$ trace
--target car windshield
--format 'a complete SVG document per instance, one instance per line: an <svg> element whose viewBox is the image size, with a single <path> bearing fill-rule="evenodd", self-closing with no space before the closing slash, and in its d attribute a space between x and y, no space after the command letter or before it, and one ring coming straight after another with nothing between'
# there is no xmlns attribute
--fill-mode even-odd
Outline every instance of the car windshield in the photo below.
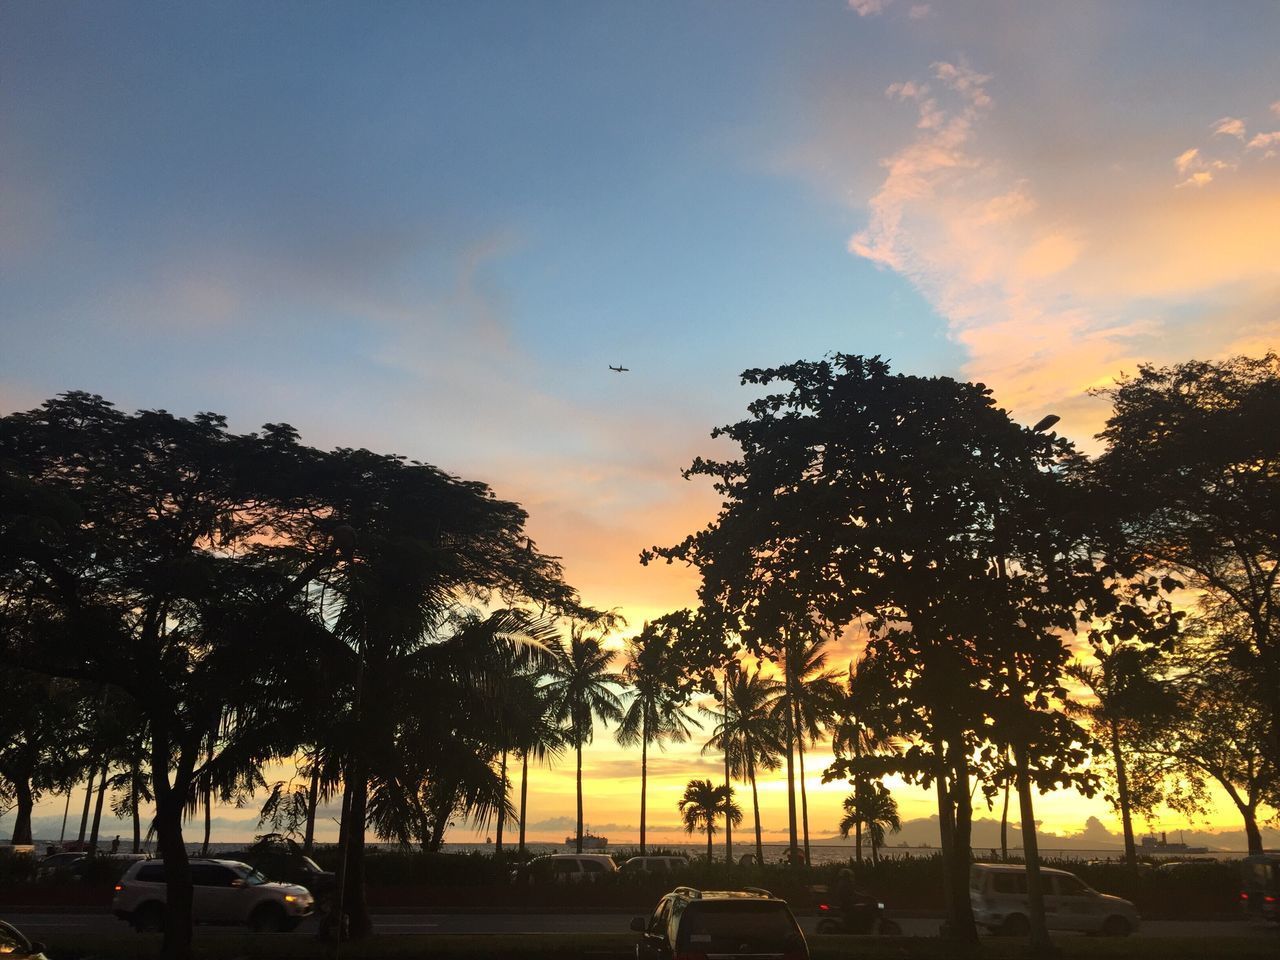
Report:
<svg viewBox="0 0 1280 960"><path fill-rule="evenodd" d="M256 869L242 867L236 868L236 872L244 881L248 886L259 885L270 882L266 876Z"/></svg>
<svg viewBox="0 0 1280 960"><path fill-rule="evenodd" d="M313 872L319 873L323 872L317 863L309 857L302 857L301 862L305 868Z"/></svg>
<svg viewBox="0 0 1280 960"><path fill-rule="evenodd" d="M801 936L785 904L777 902L740 900L695 902L686 909L680 928L678 948L701 953L721 953L783 952L802 940Z"/></svg>

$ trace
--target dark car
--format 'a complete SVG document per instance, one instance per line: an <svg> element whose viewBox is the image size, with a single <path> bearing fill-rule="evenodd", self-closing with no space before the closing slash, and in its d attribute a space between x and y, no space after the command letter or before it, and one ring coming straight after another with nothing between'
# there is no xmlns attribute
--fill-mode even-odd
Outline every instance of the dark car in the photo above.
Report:
<svg viewBox="0 0 1280 960"><path fill-rule="evenodd" d="M313 859L302 852L302 847L292 840L274 835L268 835L234 858L249 864L271 880L306 887L320 904L327 902L335 887L335 874L320 867Z"/></svg>
<svg viewBox="0 0 1280 960"><path fill-rule="evenodd" d="M679 887L661 898L651 916L634 918L630 928L642 935L636 949L637 960L704 960L713 956L718 960L750 957L754 960L808 960L809 952L803 935L787 903L758 888L729 891L703 891L688 887Z"/></svg>
<svg viewBox="0 0 1280 960"><path fill-rule="evenodd" d="M1240 862L1242 887L1240 895L1241 905L1247 917L1280 922L1280 853L1264 853L1245 857Z"/></svg>
<svg viewBox="0 0 1280 960"><path fill-rule="evenodd" d="M9 960L48 960L43 952L45 948L42 943L29 941L26 937L10 924L0 921L0 954Z"/></svg>

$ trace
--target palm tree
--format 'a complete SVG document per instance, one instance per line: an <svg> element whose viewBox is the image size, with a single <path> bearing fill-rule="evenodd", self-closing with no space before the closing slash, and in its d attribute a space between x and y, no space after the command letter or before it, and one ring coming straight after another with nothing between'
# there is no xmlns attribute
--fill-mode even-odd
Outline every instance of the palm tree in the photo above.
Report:
<svg viewBox="0 0 1280 960"><path fill-rule="evenodd" d="M743 815L732 797L732 788L725 785L715 785L709 780L695 780L688 782L683 796L677 803L687 833L692 834L701 829L705 829L707 834L707 861L711 863L713 854L712 845L718 819L724 815L727 823L740 824Z"/></svg>
<svg viewBox="0 0 1280 960"><path fill-rule="evenodd" d="M720 720L703 749L704 753L713 750L724 753L728 757L732 778L745 779L751 784L755 830L756 861L763 864L762 832L757 789L757 772L778 769L786 744L786 731L774 708L784 689L783 682L763 677L758 666L754 672L739 670L731 672L728 682L727 703L723 713L703 709L705 713Z"/></svg>
<svg viewBox="0 0 1280 960"><path fill-rule="evenodd" d="M699 726L685 710L688 694L681 686L682 665L672 654L668 632L647 623L641 633L628 641L628 658L621 675L629 687L629 702L620 722L616 736L619 746L630 747L640 743L642 755L642 781L640 803L640 854L646 852L647 749L652 742L663 748L666 741L683 742L689 738L692 726Z"/></svg>
<svg viewBox="0 0 1280 960"><path fill-rule="evenodd" d="M831 705L839 695L839 688L833 673L826 671L825 639L798 631L787 631L783 652L785 696L779 703L779 708L788 711L789 735L789 749L794 749L798 760L800 788L804 862L811 863L804 764L804 750L806 739L812 744L819 739L832 716ZM794 793L794 785L789 781L789 788Z"/></svg>
<svg viewBox="0 0 1280 960"><path fill-rule="evenodd" d="M843 802L844 815L839 824L841 836L847 838L851 830L857 829L859 837L864 826L870 837L873 863L878 863L878 850L885 842L886 828L895 834L901 830L901 822L896 802L885 787L878 782L867 786L860 784L855 787L855 792L847 796Z"/></svg>
<svg viewBox="0 0 1280 960"><path fill-rule="evenodd" d="M516 733L516 749L521 761L521 774L518 854L523 855L526 849L526 823L528 770L530 758L549 766L561 754L566 743L564 732L556 718L556 705L545 685L538 683L529 690L530 702L526 704L523 713L526 722Z"/></svg>
<svg viewBox="0 0 1280 960"><path fill-rule="evenodd" d="M832 730L832 749L836 757L858 760L877 753L890 744L890 740L882 736L866 722L867 705L874 695L869 688L875 681L874 674L879 664L868 652L856 661L850 661L845 685L837 688L831 705L834 722ZM862 838L862 821L855 820L853 826L855 834L855 856L857 863L861 864ZM856 791L870 789L870 781L864 772L855 771L851 779Z"/></svg>
<svg viewBox="0 0 1280 960"><path fill-rule="evenodd" d="M583 746L593 740L593 722L597 718L606 723L621 721L623 715L619 698L611 688L623 684L622 677L609 671L614 654L602 647L600 637L585 637L585 629L575 624L571 629L570 646L556 660L551 670L548 691L558 705L558 715L567 723L566 738L576 750L577 813L576 852L582 853L583 831L582 761Z"/></svg>

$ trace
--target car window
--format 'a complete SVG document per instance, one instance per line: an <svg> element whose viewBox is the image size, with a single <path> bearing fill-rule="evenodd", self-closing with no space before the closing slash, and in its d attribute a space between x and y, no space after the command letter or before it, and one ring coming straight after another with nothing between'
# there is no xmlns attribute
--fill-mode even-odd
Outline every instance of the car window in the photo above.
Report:
<svg viewBox="0 0 1280 960"><path fill-rule="evenodd" d="M555 874L573 874L578 872L578 865L576 861L572 860L555 860L551 862L553 871Z"/></svg>
<svg viewBox="0 0 1280 960"><path fill-rule="evenodd" d="M700 901L690 905L680 926L677 950L704 953L763 953L786 952L803 939L785 903L765 901Z"/></svg>
<svg viewBox="0 0 1280 960"><path fill-rule="evenodd" d="M268 877L258 870L253 868L241 867L237 868L232 868L235 874L239 877L244 880L246 884L251 886L258 885L269 882Z"/></svg>
<svg viewBox="0 0 1280 960"><path fill-rule="evenodd" d="M236 873L229 868L215 864L194 864L191 868L192 881L193 885L211 887L228 887L237 877Z"/></svg>
<svg viewBox="0 0 1280 960"><path fill-rule="evenodd" d="M166 882L164 867L164 863L153 863L140 867L136 876L136 880L142 882L151 882L162 883Z"/></svg>
<svg viewBox="0 0 1280 960"><path fill-rule="evenodd" d="M605 865L595 860L582 861L582 867L585 873L601 873L606 872Z"/></svg>
<svg viewBox="0 0 1280 960"><path fill-rule="evenodd" d="M1025 895L1027 891L1026 875L1022 873L1001 872L993 874L992 885L995 892L1005 894L1012 894Z"/></svg>
<svg viewBox="0 0 1280 960"><path fill-rule="evenodd" d="M1081 896L1088 895L1089 890L1077 877L1062 875L1053 875L1052 879L1056 885L1056 892L1063 896Z"/></svg>

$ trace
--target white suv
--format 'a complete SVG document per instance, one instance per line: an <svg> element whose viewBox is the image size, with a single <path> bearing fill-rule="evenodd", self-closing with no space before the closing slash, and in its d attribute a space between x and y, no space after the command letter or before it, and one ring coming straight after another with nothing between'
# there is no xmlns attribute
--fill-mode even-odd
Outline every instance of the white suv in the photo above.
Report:
<svg viewBox="0 0 1280 960"><path fill-rule="evenodd" d="M1094 891L1071 873L1051 868L1041 868L1046 924L1049 930L1075 931L1112 936L1126 936L1138 929L1140 918L1133 904L1126 900ZM1027 874L1024 866L1008 864L974 864L970 872L970 899L976 922L998 934L1021 936L1029 932L1029 913L1027 899Z"/></svg>
<svg viewBox="0 0 1280 960"><path fill-rule="evenodd" d="M195 923L248 926L253 932L288 932L313 911L314 899L305 887L271 882L251 867L237 861L193 859L190 864L193 887L193 919ZM117 917L130 923L138 932L159 932L163 930L166 900L165 865L161 860L136 862L129 867L115 888L112 910Z"/></svg>

